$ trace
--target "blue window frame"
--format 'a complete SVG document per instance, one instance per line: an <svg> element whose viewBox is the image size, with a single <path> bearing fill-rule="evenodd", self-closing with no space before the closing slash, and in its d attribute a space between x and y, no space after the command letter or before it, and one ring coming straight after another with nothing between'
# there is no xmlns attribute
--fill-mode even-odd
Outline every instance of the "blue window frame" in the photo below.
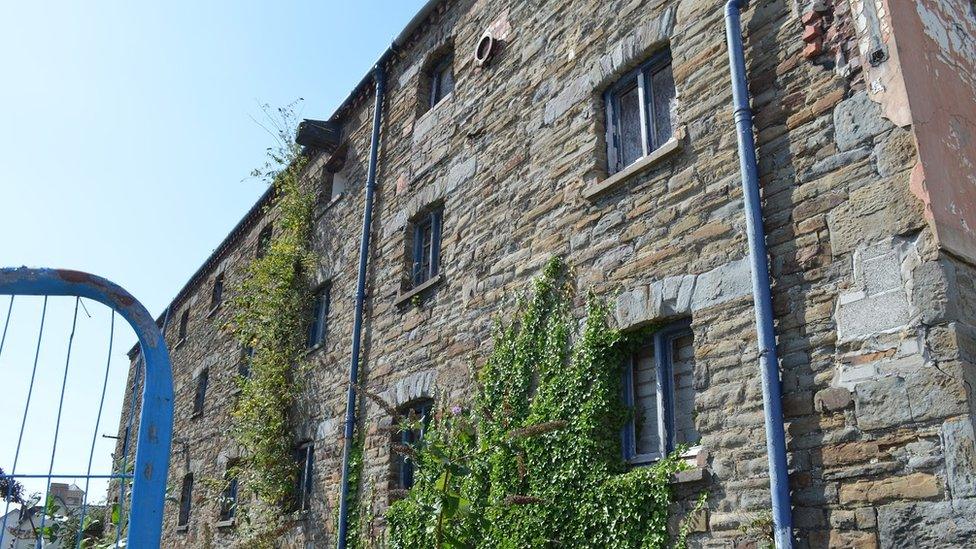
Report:
<svg viewBox="0 0 976 549"><path fill-rule="evenodd" d="M236 510L238 490L238 477L233 473L237 465L237 461L232 461L227 464L225 472L225 480L226 484L221 496L221 504L219 514L219 521L226 522L233 520L236 515Z"/></svg>
<svg viewBox="0 0 976 549"><path fill-rule="evenodd" d="M453 91L454 87L453 62L453 56L449 54L433 65L429 74L430 86L428 101L428 108L432 108Z"/></svg>
<svg viewBox="0 0 976 549"><path fill-rule="evenodd" d="M673 451L676 444L694 443L699 440L694 425L693 363L694 344L689 319L672 324L654 333L652 340L628 357L623 373L622 395L625 405L633 411L632 418L622 429L622 451L624 459L633 464L651 463Z"/></svg>
<svg viewBox="0 0 976 549"><path fill-rule="evenodd" d="M294 459L298 467L298 471L292 504L292 511L303 512L309 510L311 505L311 496L314 478L313 474L314 454L314 445L312 441L308 441L298 445L294 452Z"/></svg>
<svg viewBox="0 0 976 549"><path fill-rule="evenodd" d="M327 335L328 327L328 317L330 305L330 291L331 285L327 283L314 292L307 342L307 347L312 348L316 347L324 343Z"/></svg>
<svg viewBox="0 0 976 549"><path fill-rule="evenodd" d="M412 281L414 288L435 277L439 271L442 220L443 216L443 208L436 208L422 215L414 222Z"/></svg>
<svg viewBox="0 0 976 549"><path fill-rule="evenodd" d="M608 171L614 174L660 147L672 137L671 102L676 96L669 49L655 55L648 61L626 75L610 88L605 94L608 155Z"/></svg>
<svg viewBox="0 0 976 549"><path fill-rule="evenodd" d="M433 401L429 399L422 399L401 408L400 413L412 424L410 429L400 429L399 434L399 443L406 446L412 446L422 438L430 417L433 406ZM410 489L414 483L414 462L407 456L396 453L396 486L401 489Z"/></svg>

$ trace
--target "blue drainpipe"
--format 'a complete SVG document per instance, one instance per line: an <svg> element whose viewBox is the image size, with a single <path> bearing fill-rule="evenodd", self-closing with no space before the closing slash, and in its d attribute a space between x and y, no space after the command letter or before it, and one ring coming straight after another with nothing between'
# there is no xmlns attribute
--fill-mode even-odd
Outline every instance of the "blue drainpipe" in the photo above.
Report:
<svg viewBox="0 0 976 549"><path fill-rule="evenodd" d="M337 544L338 549L344 549L346 545L346 537L348 528L350 457L353 441L355 423L356 387L358 383L358 375L364 302L366 295L366 272L369 249L373 200L376 183L377 162L385 84L385 75L383 67L386 58L384 54L373 68L375 91L375 98L370 150L369 156L357 286L352 341L352 347L344 433L340 505Z"/></svg>
<svg viewBox="0 0 976 549"><path fill-rule="evenodd" d="M754 137L741 28L741 10L748 5L748 0L729 0L724 8L735 118L748 240L762 386L775 544L778 549L792 549L792 522L781 393L770 287L771 281L768 269Z"/></svg>

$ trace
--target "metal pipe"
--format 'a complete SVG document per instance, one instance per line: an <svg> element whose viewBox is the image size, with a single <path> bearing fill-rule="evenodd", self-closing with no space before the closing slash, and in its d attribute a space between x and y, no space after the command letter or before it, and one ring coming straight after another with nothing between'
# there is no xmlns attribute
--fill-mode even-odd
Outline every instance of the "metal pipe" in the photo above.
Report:
<svg viewBox="0 0 976 549"><path fill-rule="evenodd" d="M768 259L764 232L756 155L741 26L741 10L748 5L748 0L728 0L724 10L733 99L748 241L762 387L775 542L778 549L792 549L792 523L781 393L770 287L771 281L767 263Z"/></svg>
<svg viewBox="0 0 976 549"><path fill-rule="evenodd" d="M366 276L370 239L370 231L374 193L376 185L377 162L385 85L385 75L383 65L384 55L374 68L375 98L372 131L368 167L363 221L352 342L352 347L343 445L341 490L337 545L338 549L345 549L348 526L350 458L352 448L355 423L356 387L358 383L358 375L363 313L365 297Z"/></svg>

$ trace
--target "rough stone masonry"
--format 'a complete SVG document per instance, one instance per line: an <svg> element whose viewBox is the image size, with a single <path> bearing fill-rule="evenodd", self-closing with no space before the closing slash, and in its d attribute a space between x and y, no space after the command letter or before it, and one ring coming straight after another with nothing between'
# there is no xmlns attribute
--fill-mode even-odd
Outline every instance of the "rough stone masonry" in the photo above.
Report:
<svg viewBox="0 0 976 549"><path fill-rule="evenodd" d="M511 316L517 294L548 258L561 253L573 268L576 283L615 303L615 322L624 330L671 319L690 319L694 343L692 390L680 393L701 437L689 458L698 468L676 480L675 523L702 489L709 493L707 514L694 521L693 548L753 547L763 529L752 524L769 508L768 477L751 295L721 3L702 0L447 1L437 4L388 64L362 354L363 376L370 389L397 406L436 396L461 405L470 401L473 373L489 353L491 318ZM798 547L976 547L976 461L972 384L976 369L976 15L970 0L754 0L743 17L775 306L795 533ZM282 520L282 547L327 547L334 544L346 386L372 102L368 83L332 118L342 123L342 145L335 155L312 151L306 179L323 193L315 215L316 282L332 284L326 343L311 351L295 439L315 444L311 510ZM241 350L223 327L232 315L227 306L211 309L211 287L219 273L232 293L275 211L268 195L252 209L172 302L169 330L177 398L169 484L178 488L185 473L218 479L238 451L229 434ZM670 143L620 172L609 174L605 92L632 68L670 48L675 93ZM395 484L388 419L376 405L362 403L358 426L366 434L362 498L372 535L379 538ZM219 522L219 496L197 486L186 526L178 526L179 502L166 502L164 547L229 547L237 539L234 521ZM442 208L440 273L418 289L410 285L413 227L433 207ZM429 108L431 66L451 58L454 89ZM197 377L206 368L210 375L202 414L192 413ZM499 48L485 65L475 62L475 47L487 32ZM177 320L189 310L186 339L178 343ZM138 409L138 399L127 398L126 410Z"/></svg>

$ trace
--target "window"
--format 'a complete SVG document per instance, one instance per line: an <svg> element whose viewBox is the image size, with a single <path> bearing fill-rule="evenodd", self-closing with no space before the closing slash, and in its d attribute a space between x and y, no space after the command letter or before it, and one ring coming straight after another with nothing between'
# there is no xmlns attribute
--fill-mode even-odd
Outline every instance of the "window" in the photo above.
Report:
<svg viewBox="0 0 976 549"><path fill-rule="evenodd" d="M670 51L665 51L656 55L650 60L618 81L606 94L608 161L608 170L612 173L618 172L642 157L649 154L672 138L671 104L675 97L675 88L671 65Z"/></svg>
<svg viewBox="0 0 976 549"><path fill-rule="evenodd" d="M322 198L327 202L331 202L343 194L347 187L347 181L344 175L336 171L332 171L326 168L324 175L324 188Z"/></svg>
<svg viewBox="0 0 976 549"><path fill-rule="evenodd" d="M428 110L432 108L454 90L453 59L453 55L447 55L434 64L428 75L429 81Z"/></svg>
<svg viewBox="0 0 976 549"><path fill-rule="evenodd" d="M223 296L224 282L224 273L220 273L215 278L212 290L211 308L214 309L220 305Z"/></svg>
<svg viewBox="0 0 976 549"><path fill-rule="evenodd" d="M622 441L624 458L634 464L647 463L661 458L679 444L695 444L700 438L694 425L694 345L692 332L688 321L681 321L657 331L649 344L640 348L629 357L624 371L623 396L626 405L633 410L633 419L623 428Z"/></svg>
<svg viewBox="0 0 976 549"><path fill-rule="evenodd" d="M296 481L292 510L300 512L306 511L310 509L311 496L313 481L314 444L310 441L301 444L295 449L294 456L295 461L298 467L298 475Z"/></svg>
<svg viewBox="0 0 976 549"><path fill-rule="evenodd" d="M238 375L240 378L247 379L251 377L251 364L254 354L254 348L251 346L243 346L241 349L241 355L238 362Z"/></svg>
<svg viewBox="0 0 976 549"><path fill-rule="evenodd" d="M236 514L236 510L238 487L238 480L235 469L237 465L237 461L232 461L227 464L224 479L226 483L221 496L221 501L219 513L219 521L223 523L227 523L233 520Z"/></svg>
<svg viewBox="0 0 976 549"><path fill-rule="evenodd" d="M192 417L196 417L203 414L206 393L209 375L209 371L206 367L200 373L197 378L196 389L193 407L193 412Z"/></svg>
<svg viewBox="0 0 976 549"><path fill-rule="evenodd" d="M193 477L193 473L187 473L183 478L179 503L178 527L183 527L187 526L191 509L192 501Z"/></svg>
<svg viewBox="0 0 976 549"><path fill-rule="evenodd" d="M182 313L178 329L178 344L183 342L186 340L189 317L189 308Z"/></svg>
<svg viewBox="0 0 976 549"><path fill-rule="evenodd" d="M409 429L401 429L398 434L398 443L407 446L413 445L422 438L431 414L433 400L425 399L403 407L400 412L406 419ZM401 489L410 489L414 483L414 462L407 456L397 453L395 459L395 479L397 487Z"/></svg>
<svg viewBox="0 0 976 549"><path fill-rule="evenodd" d="M330 284L323 284L314 294L307 342L307 348L313 348L323 344L326 338L328 316L330 304Z"/></svg>
<svg viewBox="0 0 976 549"><path fill-rule="evenodd" d="M273 228L271 224L269 224L262 229L263 230L259 233L256 251L256 257L260 258L264 257L270 248L273 232Z"/></svg>
<svg viewBox="0 0 976 549"><path fill-rule="evenodd" d="M441 240L442 208L437 208L419 217L413 224L413 243L412 283L414 288L435 277L439 271L440 247Z"/></svg>

